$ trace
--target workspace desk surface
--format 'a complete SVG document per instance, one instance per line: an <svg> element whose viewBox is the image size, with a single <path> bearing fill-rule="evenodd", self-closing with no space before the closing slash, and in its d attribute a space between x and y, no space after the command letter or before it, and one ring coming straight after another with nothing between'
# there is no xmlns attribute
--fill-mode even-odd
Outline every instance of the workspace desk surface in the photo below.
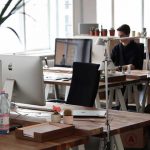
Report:
<svg viewBox="0 0 150 150"><path fill-rule="evenodd" d="M150 124L150 115L148 114L140 113L136 113L124 111L111 110L110 108L109 112L110 120L110 128L111 134L118 134L129 130L136 129L142 127L149 126ZM74 124L77 130L79 129L83 134L83 132L89 135L102 134L106 132L105 118L92 117L84 118L86 117L82 117L78 118L76 117L75 116L73 125ZM52 103L48 103L48 104L51 109L53 105L60 106L61 108L62 109L69 108L73 110L86 110L90 109L92 110L96 110L96 108L94 108L79 106L64 104ZM18 121L36 122L34 123L43 122L47 121L44 119L46 118L41 118L26 116L18 116L17 118L13 115L11 117L16 119L13 119ZM100 129L102 126L104 130L102 133ZM24 125L25 122L23 122Z"/></svg>
<svg viewBox="0 0 150 150"><path fill-rule="evenodd" d="M126 74L126 80L123 81L109 82L109 86L108 84L109 87L114 87L123 85L134 84L139 83L141 81L146 81L150 80L150 78L147 78L148 71L146 70L132 70L130 74ZM62 80L58 80L44 79L45 84L50 84L61 85L70 86L71 80L66 81ZM63 77L64 75L64 71L63 73L59 71L60 72L56 72L45 70L44 69L44 74L48 74L48 76L51 76L51 73L53 76L53 73L60 74L61 76L61 73ZM99 88L103 88L105 87L105 83L104 81L100 81L99 86ZM69 73L71 72L67 73L65 74L71 74Z"/></svg>
<svg viewBox="0 0 150 150"><path fill-rule="evenodd" d="M15 136L14 132L12 132L8 135L2 136L0 138L0 150L65 150L67 148L75 146L86 143L87 142L87 138L85 137L74 136L66 137L53 141L49 141L47 142L41 143L25 140L17 139Z"/></svg>
<svg viewBox="0 0 150 150"><path fill-rule="evenodd" d="M74 135L42 143L32 142L33 141L22 140L15 138L14 132L12 132L8 135L2 136L0 138L0 149L3 150L9 150L7 149L16 150L27 150L25 149L32 150L44 149L57 150L63 150L70 147L82 144L87 142L87 139L89 135L97 135L104 136L106 132L105 118L92 118L94 117L88 118L83 118L74 118L74 124L76 128L76 131ZM123 111L109 110L110 118L110 129L111 135L115 135L134 129L142 128L145 127L150 126L150 115L148 114L144 114L128 112ZM39 123L46 122L46 120L43 116L43 118L39 117L34 117L26 116L28 115L23 116L16 114L11 114L11 121L15 123L15 122L26 126L26 125L30 125ZM70 108L74 110L85 110L90 109L95 110L95 108L84 107L80 106L76 106L64 104L56 104L54 105L59 105L62 109L66 108ZM55 103L47 103L48 107L52 107ZM104 131L100 130L103 126Z"/></svg>

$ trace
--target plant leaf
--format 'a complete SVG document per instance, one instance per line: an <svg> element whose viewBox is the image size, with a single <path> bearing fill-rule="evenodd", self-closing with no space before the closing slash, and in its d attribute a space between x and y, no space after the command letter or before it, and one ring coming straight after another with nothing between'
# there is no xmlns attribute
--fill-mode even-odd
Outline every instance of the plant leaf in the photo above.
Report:
<svg viewBox="0 0 150 150"><path fill-rule="evenodd" d="M23 0L19 0L15 5L10 11L7 16L9 16L16 12L17 10L22 7L25 3L22 3L18 9L18 6L22 1Z"/></svg>
<svg viewBox="0 0 150 150"><path fill-rule="evenodd" d="M13 0L8 0L1 12L0 17L1 18L2 18L7 9L10 5L12 1Z"/></svg>
<svg viewBox="0 0 150 150"><path fill-rule="evenodd" d="M20 42L21 42L20 38L18 34L13 28L10 27L6 27L9 29L16 35Z"/></svg>
<svg viewBox="0 0 150 150"><path fill-rule="evenodd" d="M36 22L37 20L35 18L28 14L24 12L19 12L22 14L32 19L32 20Z"/></svg>
<svg viewBox="0 0 150 150"><path fill-rule="evenodd" d="M12 1L13 0L8 0L8 1L4 7L1 13L0 18L0 25L8 18L13 14L20 8L21 8L21 6L22 6L26 3L22 3L22 5L20 5L20 7L17 9L17 7L22 1L23 0L19 0L11 10L8 14L8 16L7 14L4 18L3 16L7 9L10 5Z"/></svg>

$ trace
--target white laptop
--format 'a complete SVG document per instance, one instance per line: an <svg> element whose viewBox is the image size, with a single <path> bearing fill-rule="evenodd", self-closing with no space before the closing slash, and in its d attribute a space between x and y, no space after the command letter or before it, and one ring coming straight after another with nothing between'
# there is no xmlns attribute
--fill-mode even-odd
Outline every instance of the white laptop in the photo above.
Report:
<svg viewBox="0 0 150 150"><path fill-rule="evenodd" d="M106 115L106 110L73 110L73 116L78 117L105 117ZM60 114L63 115L63 112Z"/></svg>

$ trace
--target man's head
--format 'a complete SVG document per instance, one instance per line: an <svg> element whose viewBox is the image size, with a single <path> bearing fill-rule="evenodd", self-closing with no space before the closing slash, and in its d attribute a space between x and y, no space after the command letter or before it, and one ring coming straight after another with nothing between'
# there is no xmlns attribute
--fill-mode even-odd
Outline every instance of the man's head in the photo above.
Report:
<svg viewBox="0 0 150 150"><path fill-rule="evenodd" d="M122 25L117 29L118 33L118 35L120 38L123 37L121 38L125 37L129 37L130 33L130 29L129 25L125 24ZM131 41L127 39L124 39L120 40L121 43L125 45L129 43L127 42Z"/></svg>

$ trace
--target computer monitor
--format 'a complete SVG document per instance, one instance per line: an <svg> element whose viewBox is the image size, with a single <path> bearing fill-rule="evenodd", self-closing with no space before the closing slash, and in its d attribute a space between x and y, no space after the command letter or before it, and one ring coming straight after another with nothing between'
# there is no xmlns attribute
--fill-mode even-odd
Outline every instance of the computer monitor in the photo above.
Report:
<svg viewBox="0 0 150 150"><path fill-rule="evenodd" d="M54 66L68 67L72 67L74 61L75 62L87 62L87 63L91 62L92 44L92 39L82 39L60 38L56 38L55 41L55 53Z"/></svg>
<svg viewBox="0 0 150 150"><path fill-rule="evenodd" d="M19 103L31 104L36 105L45 105L44 90L43 74L42 63L41 58L38 56L28 56L10 55L0 55L0 82L1 90L4 86L11 86L8 84L6 85L7 81L12 80L14 80L14 86L12 90L12 97L11 101ZM11 87L6 87L9 88Z"/></svg>

